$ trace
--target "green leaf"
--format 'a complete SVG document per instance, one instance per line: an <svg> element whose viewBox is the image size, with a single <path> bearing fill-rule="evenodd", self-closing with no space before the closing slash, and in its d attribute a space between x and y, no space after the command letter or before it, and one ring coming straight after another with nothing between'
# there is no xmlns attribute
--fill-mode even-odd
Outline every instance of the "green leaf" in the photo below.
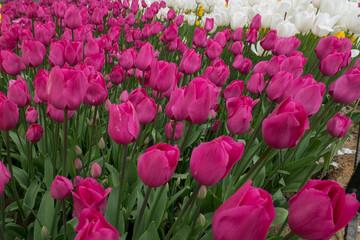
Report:
<svg viewBox="0 0 360 240"><path fill-rule="evenodd" d="M172 240L181 240L185 239L185 238L188 234L190 230L189 226L186 225L182 227L171 239Z"/></svg>
<svg viewBox="0 0 360 240"><path fill-rule="evenodd" d="M110 172L110 176L109 178L111 182L110 181L110 185L114 185L112 186L118 185L120 177L120 176L119 172L115 169L115 167L110 164L106 163L106 167Z"/></svg>
<svg viewBox="0 0 360 240"><path fill-rule="evenodd" d="M160 240L160 238L158 234L156 226L154 221L150 223L149 227L146 231L146 232L143 233L139 239L140 240Z"/></svg>
<svg viewBox="0 0 360 240"><path fill-rule="evenodd" d="M276 226L282 224L283 224L286 219L288 215L288 210L283 208L277 207L275 207L275 217L272 223L271 222L271 226Z"/></svg>
<svg viewBox="0 0 360 240"><path fill-rule="evenodd" d="M40 186L37 181L38 180L36 180L32 182L26 192L24 198L24 204L25 204L31 209L33 209L34 205L35 205L36 197L40 188ZM26 217L30 214L30 210L28 208L24 208L25 213Z"/></svg>
<svg viewBox="0 0 360 240"><path fill-rule="evenodd" d="M156 211L154 211L153 219L150 220L154 220L156 224L155 224L157 228L159 227L161 223L167 206L167 202L168 198L167 196L168 188L166 185L165 188L162 193L156 207ZM159 194L160 188L158 188L156 193Z"/></svg>
<svg viewBox="0 0 360 240"><path fill-rule="evenodd" d="M118 201L119 187L114 187L116 188L112 188L111 192L110 192L106 208L105 215L106 220L113 226L116 226L116 216L118 211L120 211L119 216L119 228L118 228L120 236L125 232L125 226L123 212L122 210L117 208L118 204Z"/></svg>
<svg viewBox="0 0 360 240"><path fill-rule="evenodd" d="M29 185L28 178L28 174L22 169L15 166L13 166L13 171L15 179L16 179L22 188L26 190L27 189Z"/></svg>
<svg viewBox="0 0 360 240"><path fill-rule="evenodd" d="M52 225L53 219L55 212L54 201L51 196L49 191L47 191L43 196L37 215L39 220L43 223L48 230L52 229ZM37 222L39 221L35 221L34 234L34 239L42 239L41 232L41 230L42 226Z"/></svg>

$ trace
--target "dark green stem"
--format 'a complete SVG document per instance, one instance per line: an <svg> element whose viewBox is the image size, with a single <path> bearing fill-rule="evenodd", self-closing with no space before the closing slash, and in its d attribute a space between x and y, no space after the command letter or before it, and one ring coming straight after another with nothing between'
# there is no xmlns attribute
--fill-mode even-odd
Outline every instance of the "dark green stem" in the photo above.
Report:
<svg viewBox="0 0 360 240"><path fill-rule="evenodd" d="M123 187L125 179L125 171L126 167L127 153L128 145L124 145L123 156L122 166L119 184L118 202L117 206L116 221L116 228L118 228L119 222L119 214L121 210L122 202L123 191Z"/></svg>
<svg viewBox="0 0 360 240"><path fill-rule="evenodd" d="M93 146L93 138L95 129L96 121L97 110L97 106L95 106L94 115L94 117L92 119L91 134L90 135L89 150L88 159L86 166L87 166L86 171L87 174L90 167L91 159L91 158ZM91 114L90 115L91 117ZM90 120L91 122L91 119Z"/></svg>
<svg viewBox="0 0 360 240"><path fill-rule="evenodd" d="M190 197L186 204L182 210L180 214L174 223L165 237L165 240L169 240L172 234L175 230L175 228L189 208L190 207L192 206L195 201L199 191L201 187L201 184L198 184L194 190L194 191Z"/></svg>
<svg viewBox="0 0 360 240"><path fill-rule="evenodd" d="M292 237L296 235L292 232L290 232L285 236L283 236L285 237L281 239L284 240L288 240L292 238Z"/></svg>
<svg viewBox="0 0 360 240"><path fill-rule="evenodd" d="M1 196L1 220L2 224L1 225L4 232L5 230L5 197L4 192ZM0 236L1 235L3 235L3 231L2 234L0 232ZM2 239L4 239L3 237Z"/></svg>
<svg viewBox="0 0 360 240"><path fill-rule="evenodd" d="M65 178L66 176L66 170L67 152L67 143L68 125L68 109L65 109L64 112L64 120L63 143L63 163L62 174Z"/></svg>
<svg viewBox="0 0 360 240"><path fill-rule="evenodd" d="M151 191L151 187L147 187L147 190L144 198L143 203L140 210L139 214L136 220L136 221L132 238L133 240L136 239L139 227L141 223L142 218L147 204Z"/></svg>
<svg viewBox="0 0 360 240"><path fill-rule="evenodd" d="M53 156L52 162L53 166L53 177L55 178L57 170L56 172L56 169L57 152L58 147L59 137L60 128L60 124L58 121L56 124L55 137L54 141Z"/></svg>
<svg viewBox="0 0 360 240"><path fill-rule="evenodd" d="M62 201L63 218L63 225L64 231L64 235L63 239L66 240L67 238L66 223L67 222L66 219L66 204L65 199L60 200Z"/></svg>
<svg viewBox="0 0 360 240"><path fill-rule="evenodd" d="M191 234L194 228L198 218L200 214L200 210L202 202L202 199L200 199L198 203L194 219L193 218L193 222L190 230L188 234L186 239L190 239Z"/></svg>
<svg viewBox="0 0 360 240"><path fill-rule="evenodd" d="M3 228L0 224L0 240L5 240L3 229Z"/></svg>

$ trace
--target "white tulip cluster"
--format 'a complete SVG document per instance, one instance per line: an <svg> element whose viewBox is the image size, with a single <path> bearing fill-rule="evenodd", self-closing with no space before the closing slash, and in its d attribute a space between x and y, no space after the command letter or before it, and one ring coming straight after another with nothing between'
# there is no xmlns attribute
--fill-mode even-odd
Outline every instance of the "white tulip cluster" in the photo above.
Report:
<svg viewBox="0 0 360 240"><path fill-rule="evenodd" d="M360 32L360 13L359 0L256 0L228 0L227 4L225 0L165 0L167 7L159 12L158 17L166 16L168 8L176 9L176 11L185 15L185 20L191 25L195 24L196 20L200 20L200 25L204 26L206 18L214 18L215 22L214 32L218 26L229 26L233 29L240 27L248 26L255 15L259 13L262 17L262 28L276 29L279 37L286 37L293 36L298 33L306 33L310 31L314 34L320 37L341 31L349 31L357 36ZM201 19L197 19L196 12L202 4L204 13ZM155 0L145 0L150 3Z"/></svg>

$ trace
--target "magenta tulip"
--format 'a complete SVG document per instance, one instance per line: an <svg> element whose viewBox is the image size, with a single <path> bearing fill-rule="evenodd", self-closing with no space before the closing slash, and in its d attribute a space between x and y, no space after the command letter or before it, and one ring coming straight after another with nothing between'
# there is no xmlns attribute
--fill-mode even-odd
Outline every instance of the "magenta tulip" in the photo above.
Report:
<svg viewBox="0 0 360 240"><path fill-rule="evenodd" d="M225 65L223 65L216 67L210 66L205 69L203 76L207 78L219 87L223 86L226 82L230 76L230 71L229 67Z"/></svg>
<svg viewBox="0 0 360 240"><path fill-rule="evenodd" d="M270 100L279 103L290 96L293 83L293 75L290 73L282 71L276 73L271 79L266 90L267 95Z"/></svg>
<svg viewBox="0 0 360 240"><path fill-rule="evenodd" d="M221 54L223 50L223 49L219 43L215 40L209 39L207 45L205 49L205 54L208 59L213 60L219 57Z"/></svg>
<svg viewBox="0 0 360 240"><path fill-rule="evenodd" d="M159 61L156 59L154 59L150 66L150 81L149 83L151 88L162 93L166 92L176 81L176 77L178 72L176 64L171 62L169 63L165 61Z"/></svg>
<svg viewBox="0 0 360 240"><path fill-rule="evenodd" d="M260 95L265 86L264 78L264 74L260 72L253 74L250 78L248 84L247 82L246 88L250 93L258 95L259 93Z"/></svg>
<svg viewBox="0 0 360 240"><path fill-rule="evenodd" d="M174 125L177 125L176 126L173 140L175 141L180 139L182 136L184 127L184 123L178 122L175 124L176 123L173 121L168 123L165 126L165 135L167 139L172 140L172 136Z"/></svg>
<svg viewBox="0 0 360 240"><path fill-rule="evenodd" d="M238 80L234 80L224 89L222 97L226 100L233 97L241 97L243 93L244 87L244 81Z"/></svg>
<svg viewBox="0 0 360 240"><path fill-rule="evenodd" d="M132 104L135 109L139 122L139 123L144 124L148 124L154 121L156 114L157 107L156 106L155 101L151 98L147 96L147 91L143 88L140 88L133 90L130 94L128 98L129 100Z"/></svg>
<svg viewBox="0 0 360 240"><path fill-rule="evenodd" d="M185 119L185 115L182 113L181 108L184 97L185 87L183 87L173 91L170 97L170 99L165 108L165 112L168 118L169 118L176 121L181 121Z"/></svg>
<svg viewBox="0 0 360 240"><path fill-rule="evenodd" d="M295 52L298 47L299 47L301 42L294 36L290 37L280 38L277 42L273 51L272 51L274 55L284 55L289 56L294 52Z"/></svg>
<svg viewBox="0 0 360 240"><path fill-rule="evenodd" d="M360 98L360 83L359 79L360 75L360 71L359 69L351 68L344 74L339 78L332 83L329 88L329 93L336 102L344 104L349 104Z"/></svg>
<svg viewBox="0 0 360 240"><path fill-rule="evenodd" d="M66 11L64 17L66 27L67 27L73 30L77 28L81 25L81 17L79 9L75 5L71 5Z"/></svg>
<svg viewBox="0 0 360 240"><path fill-rule="evenodd" d="M64 42L60 41L55 41L51 43L50 47L50 51L48 60L50 65L53 66L57 66L62 67L65 63L65 49L66 45Z"/></svg>
<svg viewBox="0 0 360 240"><path fill-rule="evenodd" d="M185 51L182 57L182 59L179 66L180 71L187 75L190 75L198 71L199 71L201 64L201 59L202 55L197 53L196 52L194 49L189 49Z"/></svg>
<svg viewBox="0 0 360 240"><path fill-rule="evenodd" d="M275 30L270 30L267 34L260 42L261 47L265 50L267 51L271 51L274 50L274 49L277 44L278 39L277 35L277 31Z"/></svg>
<svg viewBox="0 0 360 240"><path fill-rule="evenodd" d="M0 130L7 131L8 131L15 127L19 119L19 113L17 105L7 99L5 95L1 92L0 93Z"/></svg>
<svg viewBox="0 0 360 240"><path fill-rule="evenodd" d="M88 85L86 93L84 98L84 102L92 106L96 106L100 105L107 99L108 95L108 94L104 77L100 74L102 73L97 72L97 73L88 78Z"/></svg>
<svg viewBox="0 0 360 240"><path fill-rule="evenodd" d="M28 107L25 114L26 120L29 123L33 123L37 122L38 118L38 114L37 110L33 107L31 106L29 107Z"/></svg>
<svg viewBox="0 0 360 240"><path fill-rule="evenodd" d="M142 71L144 71L148 70L149 67L150 69L150 65L154 58L154 52L153 47L151 44L146 42L141 48L139 54L138 54L134 63L134 66Z"/></svg>
<svg viewBox="0 0 360 240"><path fill-rule="evenodd" d="M64 177L57 175L59 176L56 176L50 187L50 193L53 198L58 200L67 198L71 194L74 189L72 182L68 179Z"/></svg>
<svg viewBox="0 0 360 240"><path fill-rule="evenodd" d="M3 194L4 190L6 184L8 184L11 178L11 175L9 171L5 165L0 161L0 197Z"/></svg>
<svg viewBox="0 0 360 240"><path fill-rule="evenodd" d="M47 116L55 121L60 123L64 122L64 110L61 110L56 108L52 105L49 103L48 102L46 112ZM73 116L74 112L75 111L68 111L68 119L69 119Z"/></svg>
<svg viewBox="0 0 360 240"><path fill-rule="evenodd" d="M27 141L31 142L36 143L40 141L42 136L44 132L44 131L41 125L37 124L33 124L29 126L27 131L26 133L26 137Z"/></svg>
<svg viewBox="0 0 360 240"><path fill-rule="evenodd" d="M340 52L341 53L331 53L324 57L320 62L319 69L321 73L325 76L333 76L337 74L341 68L343 62L345 58L345 54Z"/></svg>
<svg viewBox="0 0 360 240"><path fill-rule="evenodd" d="M3 71L7 74L14 76L18 75L22 71L26 69L26 67L22 61L22 59L17 55L11 51L9 50L0 50L0 66Z"/></svg>
<svg viewBox="0 0 360 240"><path fill-rule="evenodd" d="M348 132L352 123L352 121L349 117L345 115L341 115L341 113L338 113L328 121L327 126L327 130L330 135L337 138L341 138L345 136Z"/></svg>
<svg viewBox="0 0 360 240"><path fill-rule="evenodd" d="M24 107L30 104L31 100L31 96L26 82L27 81L23 80L21 76L18 76L17 80L10 80L8 89L7 96L10 101L14 103L20 108Z"/></svg>
<svg viewBox="0 0 360 240"><path fill-rule="evenodd" d="M208 32L210 32L214 27L214 18L206 18L205 25L204 24L204 29Z"/></svg>
<svg viewBox="0 0 360 240"><path fill-rule="evenodd" d="M44 45L40 42L36 40L27 40L22 43L21 47L22 53L22 60L24 64L28 67L37 67L41 65L43 61L44 57L46 53L46 49Z"/></svg>
<svg viewBox="0 0 360 240"><path fill-rule="evenodd" d="M207 35L205 30L200 28L196 28L194 32L193 40L193 44L197 47L201 47L202 48L206 47L207 43Z"/></svg>

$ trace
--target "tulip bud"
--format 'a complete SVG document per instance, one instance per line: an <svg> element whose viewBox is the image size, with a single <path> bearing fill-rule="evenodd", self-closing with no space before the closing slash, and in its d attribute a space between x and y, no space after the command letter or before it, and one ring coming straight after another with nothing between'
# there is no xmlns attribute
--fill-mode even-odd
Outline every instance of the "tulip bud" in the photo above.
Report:
<svg viewBox="0 0 360 240"><path fill-rule="evenodd" d="M49 232L47 228L45 227L47 226L43 226L41 229L41 233L42 239L47 240L49 236Z"/></svg>
<svg viewBox="0 0 360 240"><path fill-rule="evenodd" d="M206 220L203 214L200 213L198 218L197 221L198 224L203 227L204 225L205 227L206 221Z"/></svg>
<svg viewBox="0 0 360 240"><path fill-rule="evenodd" d="M35 123L38 119L38 114L35 108L31 106L27 108L25 116L26 116L26 121L29 123Z"/></svg>
<svg viewBox="0 0 360 240"><path fill-rule="evenodd" d="M105 149L105 143L103 137L101 137L101 139L99 141L98 145L101 150Z"/></svg>
<svg viewBox="0 0 360 240"><path fill-rule="evenodd" d="M197 196L197 198L201 199L205 199L205 198L207 194L207 190L205 185L202 185Z"/></svg>
<svg viewBox="0 0 360 240"><path fill-rule="evenodd" d="M26 137L27 141L30 141L34 143L39 142L42 136L44 131L41 125L37 124L33 124L29 126L27 131L26 133Z"/></svg>
<svg viewBox="0 0 360 240"><path fill-rule="evenodd" d="M51 184L50 189L51 196L55 199L64 199L71 194L71 193L74 189L72 184L70 180L64 177L58 175Z"/></svg>
<svg viewBox="0 0 360 240"><path fill-rule="evenodd" d="M179 178L177 178L176 182L176 186L179 186L181 182L181 179Z"/></svg>
<svg viewBox="0 0 360 240"><path fill-rule="evenodd" d="M108 179L104 179L101 184L105 189L107 187L109 183Z"/></svg>
<svg viewBox="0 0 360 240"><path fill-rule="evenodd" d="M329 120L327 124L327 130L330 135L334 137L341 138L345 136L348 132L352 123L352 121L349 117L341 115L340 113L337 113L334 117Z"/></svg>
<svg viewBox="0 0 360 240"><path fill-rule="evenodd" d="M97 178L100 177L102 171L100 165L98 163L94 163L91 168L91 175L93 178Z"/></svg>
<svg viewBox="0 0 360 240"><path fill-rule="evenodd" d="M76 155L82 155L82 151L80 147L77 145L75 145L75 149Z"/></svg>
<svg viewBox="0 0 360 240"><path fill-rule="evenodd" d="M74 162L74 166L76 170L80 170L82 167L82 162L80 158L76 158Z"/></svg>

